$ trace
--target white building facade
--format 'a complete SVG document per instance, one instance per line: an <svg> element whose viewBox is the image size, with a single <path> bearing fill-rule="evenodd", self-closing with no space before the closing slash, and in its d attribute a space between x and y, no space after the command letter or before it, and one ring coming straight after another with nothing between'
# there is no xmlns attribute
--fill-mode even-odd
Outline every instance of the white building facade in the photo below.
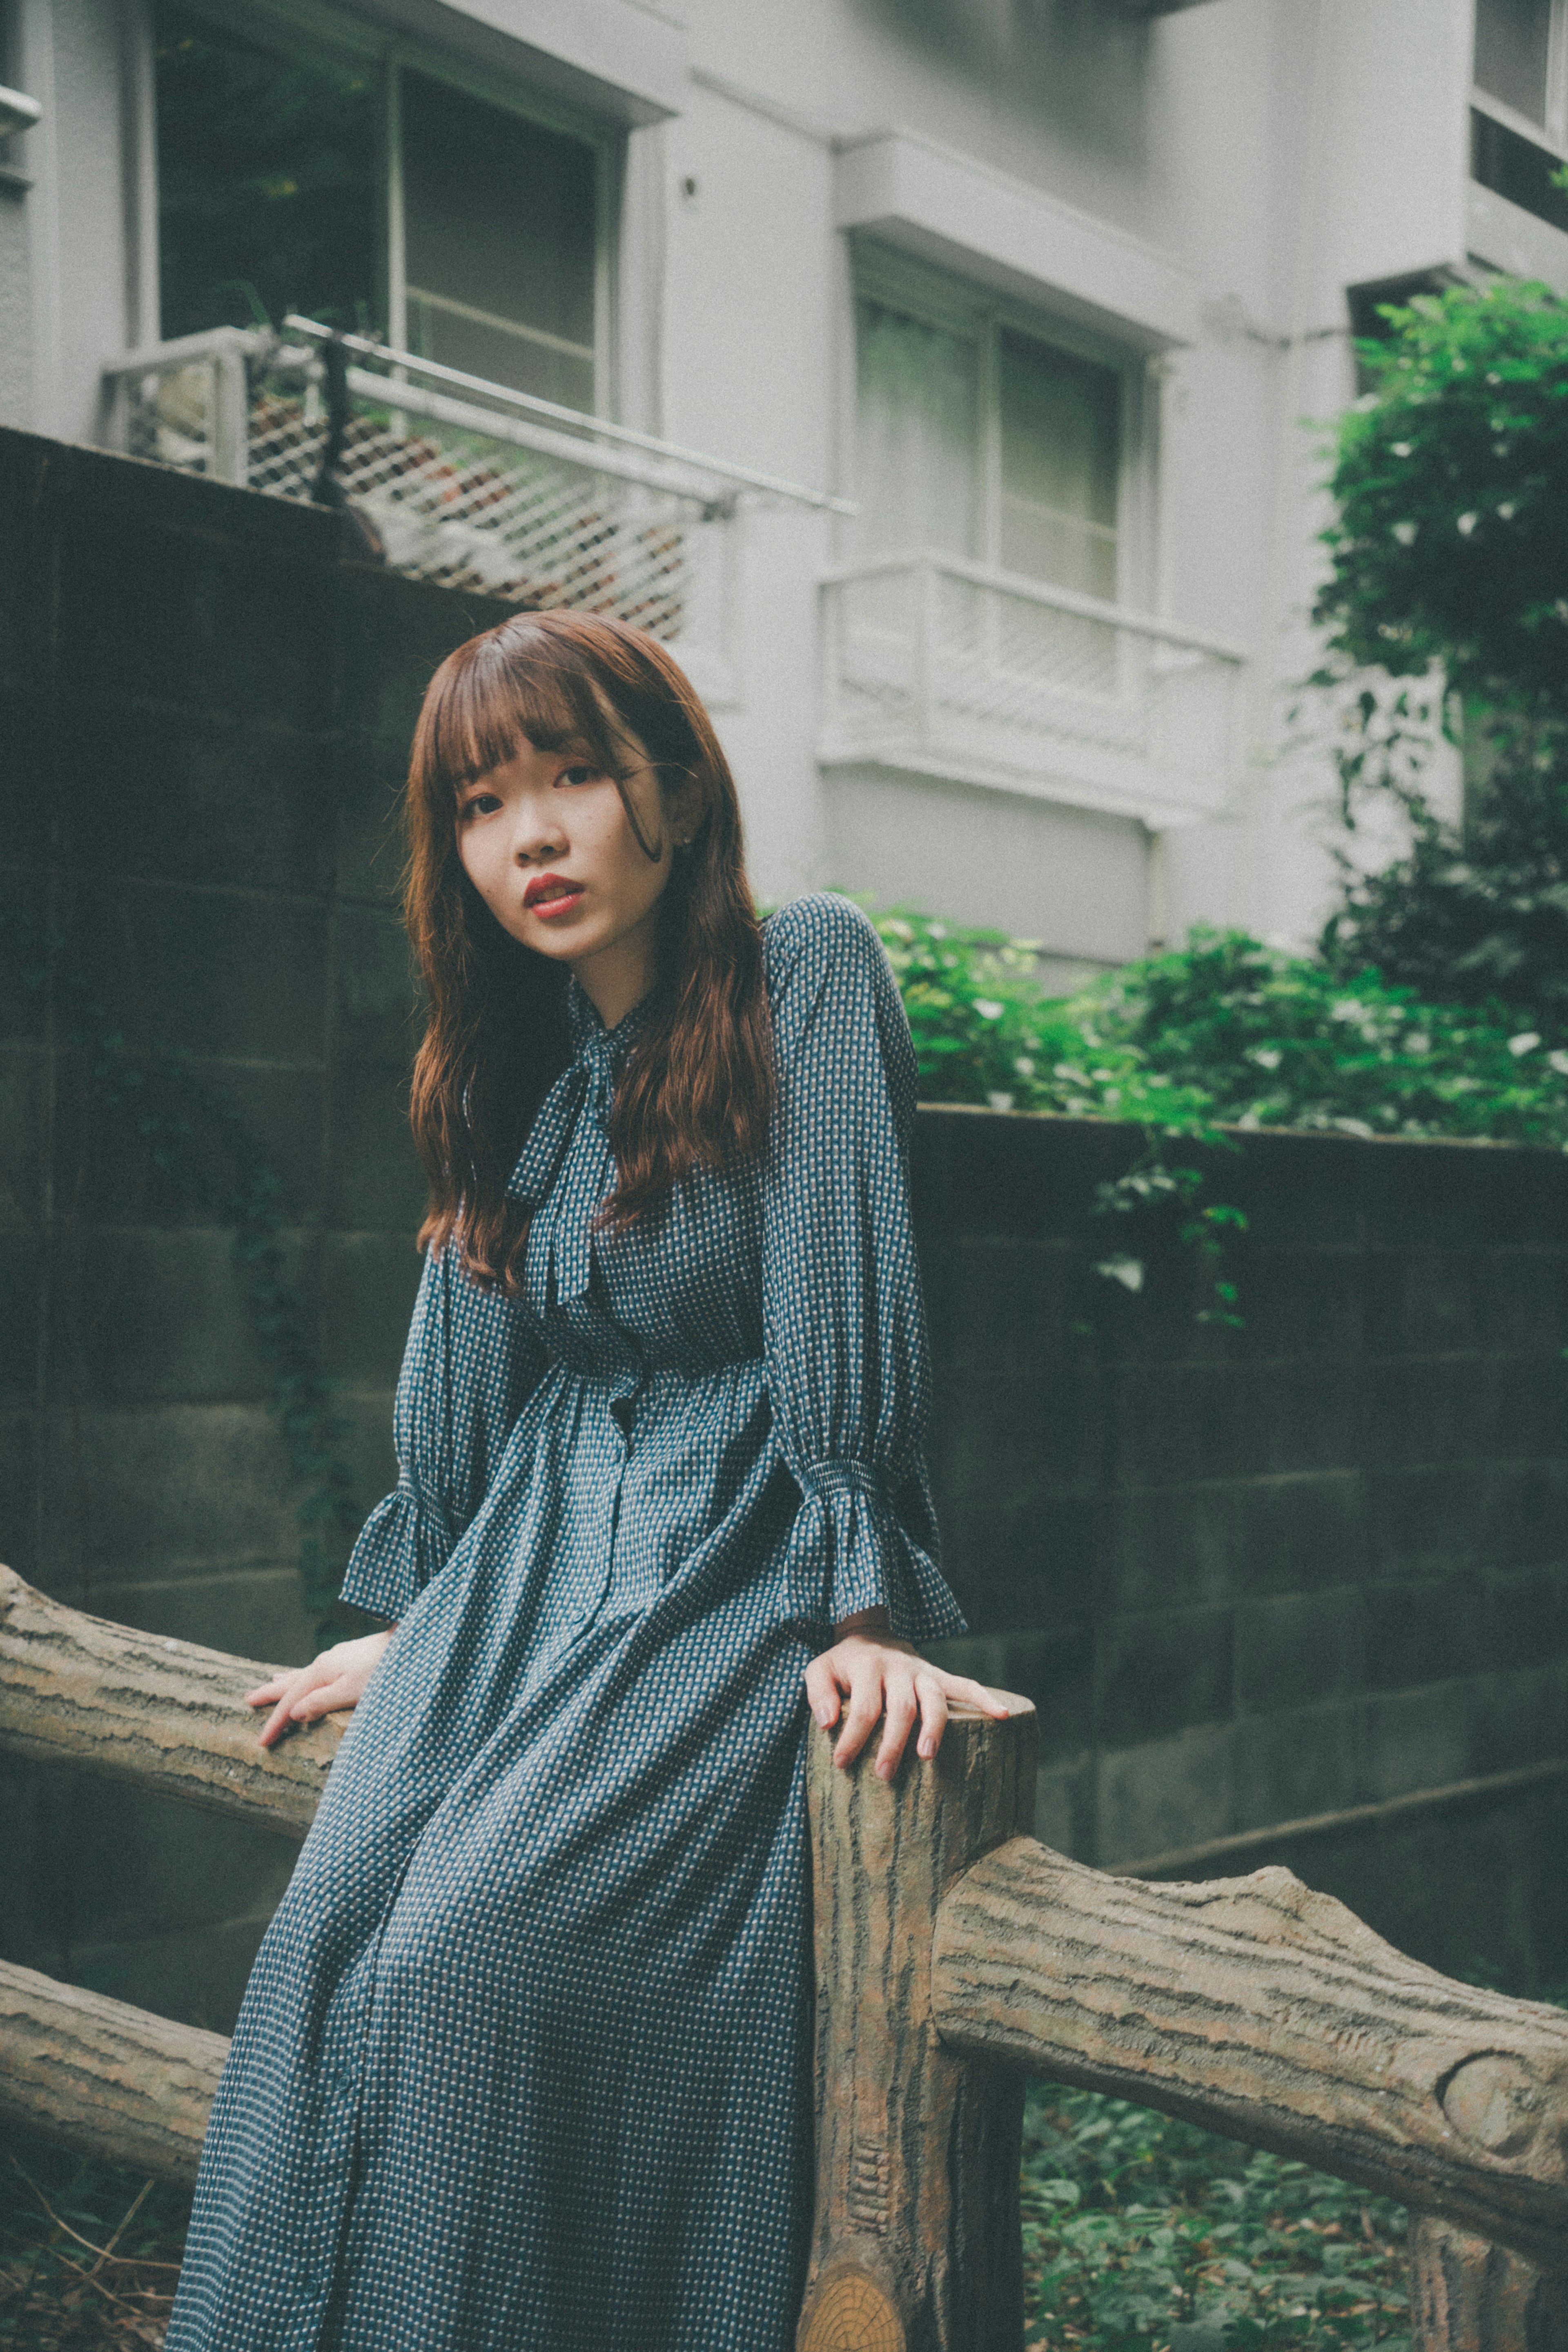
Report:
<svg viewBox="0 0 1568 2352"><path fill-rule="evenodd" d="M758 888L770 899L824 883L1034 938L1061 974L1134 957L1200 919L1305 940L1329 899L1327 757L1290 715L1310 667L1325 421L1356 394L1351 336L1385 299L1500 268L1568 287L1568 0L5 0L0 137L0 424L116 447L285 495L308 496L327 456L384 561L457 584L625 613L665 635L707 697L741 784ZM326 329L344 336L347 427L323 362Z"/></svg>

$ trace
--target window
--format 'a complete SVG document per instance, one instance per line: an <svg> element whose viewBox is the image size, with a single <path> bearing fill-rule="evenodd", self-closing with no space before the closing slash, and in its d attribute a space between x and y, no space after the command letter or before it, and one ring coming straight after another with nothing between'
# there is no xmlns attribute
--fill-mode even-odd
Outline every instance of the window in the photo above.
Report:
<svg viewBox="0 0 1568 2352"><path fill-rule="evenodd" d="M161 330L165 339L221 324L278 323L290 310L388 341L484 378L591 412L600 404L604 334L605 152L600 142L392 55L312 43L292 31L269 31L259 10L247 10L244 35L181 0L156 0Z"/></svg>
<svg viewBox="0 0 1568 2352"><path fill-rule="evenodd" d="M1121 509L1129 390L1125 370L1063 344L1015 312L883 257L862 254L857 310L857 478L862 551L868 556L924 549L974 561L1112 603L1125 590Z"/></svg>
<svg viewBox="0 0 1568 2352"><path fill-rule="evenodd" d="M1556 226L1568 231L1568 193L1555 184L1555 176L1568 152L1568 0L1477 0L1472 116L1472 174L1478 183Z"/></svg>
<svg viewBox="0 0 1568 2352"><path fill-rule="evenodd" d="M598 157L588 144L502 110L423 75L410 72L402 77L402 138L409 349L469 373L586 411L594 407Z"/></svg>

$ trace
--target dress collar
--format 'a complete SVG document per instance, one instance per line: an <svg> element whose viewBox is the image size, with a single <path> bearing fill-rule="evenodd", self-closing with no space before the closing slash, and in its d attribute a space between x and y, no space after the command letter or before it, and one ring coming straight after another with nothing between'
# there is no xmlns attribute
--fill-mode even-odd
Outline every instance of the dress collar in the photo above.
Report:
<svg viewBox="0 0 1568 2352"><path fill-rule="evenodd" d="M574 975L569 982L568 999L569 1030L574 1058L597 1060L604 1056L614 1067L645 1028L650 1018L656 991L649 991L612 1029L607 1029L588 994Z"/></svg>

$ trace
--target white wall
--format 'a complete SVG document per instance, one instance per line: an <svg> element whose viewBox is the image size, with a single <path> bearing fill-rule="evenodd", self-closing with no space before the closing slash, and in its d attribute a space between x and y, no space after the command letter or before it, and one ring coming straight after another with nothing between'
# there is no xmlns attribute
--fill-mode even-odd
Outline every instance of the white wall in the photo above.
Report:
<svg viewBox="0 0 1568 2352"><path fill-rule="evenodd" d="M832 886L871 894L884 906L905 905L1042 941L1050 954L1083 965L1112 965L1144 952L1146 938L1148 840L1141 827L1127 821L1011 794L942 785L928 779L853 769L836 772L827 788L827 843L821 878Z"/></svg>
<svg viewBox="0 0 1568 2352"><path fill-rule="evenodd" d="M26 427L32 423L32 386L30 320L32 294L25 192L18 187L0 184L0 424ZM15 151L19 169L21 142L16 142Z"/></svg>
<svg viewBox="0 0 1568 2352"><path fill-rule="evenodd" d="M683 443L810 485L852 490L852 321L846 239L835 225L835 167L846 144L896 131L1009 182L1131 246L1159 317L1126 322L1129 348L1168 343L1159 366L1155 607L1169 619L1244 645L1255 654L1240 771L1224 818L1166 836L1165 929L1206 918L1305 940L1332 896L1330 763L1293 735L1289 712L1315 654L1308 619L1321 559L1321 421L1353 394L1345 286L1464 262L1467 228L1466 111L1472 0L1210 0L1150 24L1076 0L682 0L687 76L674 119L631 133L625 173L618 362L623 415ZM844 527L800 509L750 503L743 517L728 686L714 712L738 773L759 889L773 898L825 880L1044 937L1061 955L1101 961L1137 952L1148 929L1149 843L1141 826L1011 795L868 771L819 775L819 577L849 552ZM26 42L49 121L30 137L40 185L22 202L0 195L0 326L33 296L30 351L5 335L0 410L70 438L95 432L100 360L134 335L149 257L136 253L137 105L127 78L138 0L24 0ZM5 238L18 209L29 223L26 257ZM1039 282L1052 284L1050 231L1042 229ZM354 0L361 14L391 16L395 0Z"/></svg>

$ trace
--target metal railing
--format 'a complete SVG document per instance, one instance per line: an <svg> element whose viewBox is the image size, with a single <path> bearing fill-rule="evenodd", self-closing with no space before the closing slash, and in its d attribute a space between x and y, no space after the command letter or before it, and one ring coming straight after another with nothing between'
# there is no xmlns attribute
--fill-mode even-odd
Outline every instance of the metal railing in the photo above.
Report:
<svg viewBox="0 0 1568 2352"><path fill-rule="evenodd" d="M923 551L890 556L833 573L823 582L825 667L823 765L868 763L1027 792L1170 827L1220 812L1235 779L1243 651L1225 642L1082 595L960 559Z"/></svg>
<svg viewBox="0 0 1568 2352"><path fill-rule="evenodd" d="M1038 1732L1032 1705L1011 1698L1004 1721L957 1706L936 1759L907 1759L891 1783L832 1764L833 1734L808 1731L815 1953L816 2195L798 2352L1019 2352L1024 2333L1018 2205L1023 2073L1133 2099L1348 2178L1413 2206L1413 2352L1557 2352L1568 2331L1568 2015L1448 1979L1395 1951L1346 1909L1277 1867L1202 1885L1152 1885L1085 1868L1031 1838ZM82 1615L0 1569L0 1750L130 1780L230 1815L304 1835L325 1782L342 1722L329 1718L263 1752L243 1695L268 1668ZM0 2119L176 2179L191 2179L226 2045L221 2038L0 1962Z"/></svg>
<svg viewBox="0 0 1568 2352"><path fill-rule="evenodd" d="M290 316L282 334L225 327L134 352L106 365L111 444L133 455L293 500L347 503L366 528L366 549L406 574L535 606L570 606L625 619L673 645L707 691L721 686L729 663L736 503L742 497L847 512L846 502L758 470L730 464L356 336L337 337L316 321Z"/></svg>

